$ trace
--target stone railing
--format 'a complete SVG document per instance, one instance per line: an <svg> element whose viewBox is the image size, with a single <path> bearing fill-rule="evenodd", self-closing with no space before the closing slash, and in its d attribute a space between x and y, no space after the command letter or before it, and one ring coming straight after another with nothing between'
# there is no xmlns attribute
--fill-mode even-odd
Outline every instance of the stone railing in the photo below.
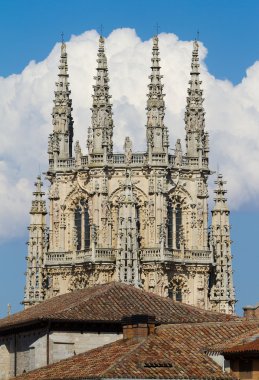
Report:
<svg viewBox="0 0 259 380"><path fill-rule="evenodd" d="M49 159L49 170L60 170L65 171L77 168L84 168L93 165L98 165L104 162L103 154L96 154L89 156L82 156L80 162L76 162L75 158L71 158L63 160L58 160L55 165L54 159ZM141 152L139 153L133 153L129 162L126 162L124 154L118 153L108 156L107 160L107 164L110 165L120 166L121 165L143 165L148 162L146 153ZM195 168L199 167L199 159L196 157L189 157L183 156L181 165L178 167L187 168ZM148 163L154 165L166 164L167 160L166 154L154 153L156 154L152 154L152 162ZM168 161L169 165L175 166L175 159L176 159L174 155L168 155ZM202 157L202 168L208 168L208 158Z"/></svg>
<svg viewBox="0 0 259 380"><path fill-rule="evenodd" d="M95 261L101 262L99 261L110 262L115 262L116 258L116 250L108 249L96 249L95 252Z"/></svg>
<svg viewBox="0 0 259 380"><path fill-rule="evenodd" d="M203 263L212 263L212 256L210 251L194 250L187 250L183 251L179 250L166 250L164 257L165 261L182 262Z"/></svg>
<svg viewBox="0 0 259 380"><path fill-rule="evenodd" d="M84 250L80 251L76 251L75 254L75 263L80 263L87 262L91 261L92 255L92 251L90 250Z"/></svg>
<svg viewBox="0 0 259 380"><path fill-rule="evenodd" d="M52 252L46 254L44 264L47 265L54 265L63 264L63 265L67 264L71 264L73 261L73 253L71 252Z"/></svg>
<svg viewBox="0 0 259 380"><path fill-rule="evenodd" d="M133 153L129 162L126 162L124 154L114 154L108 157L108 164L121 165L127 164L131 165L138 164L142 164L145 162L146 158L146 154L141 152L142 153Z"/></svg>
<svg viewBox="0 0 259 380"><path fill-rule="evenodd" d="M198 167L199 165L199 158L197 157L189 157L183 156L182 159L181 165L178 166L181 167L192 167L190 168ZM173 166L175 165L175 161L176 159L174 155L169 155L169 164ZM203 157L202 160L202 168L207 168L208 166L208 158Z"/></svg>
<svg viewBox="0 0 259 380"><path fill-rule="evenodd" d="M45 265L61 265L78 264L86 262L115 262L116 258L117 250L107 249L95 249L94 255L91 249L87 249L89 250L84 250L72 252L71 251L67 252L51 252L46 254L45 259Z"/></svg>
<svg viewBox="0 0 259 380"><path fill-rule="evenodd" d="M47 253L45 257L45 265L65 265L78 264L86 262L115 262L118 255L118 250L107 248L97 248L93 254L92 250L79 251L73 252L55 252ZM140 251L140 259L145 262L152 261L179 262L208 264L212 263L212 255L210 251L196 250L187 250L183 251L174 249L175 250L171 250L165 249L165 252L161 252L160 248L145 248Z"/></svg>
<svg viewBox="0 0 259 380"><path fill-rule="evenodd" d="M154 154L153 152L152 157L152 164L161 164L166 163L166 154Z"/></svg>
<svg viewBox="0 0 259 380"><path fill-rule="evenodd" d="M161 260L161 256L160 249L158 248L145 248L147 249L142 249L140 254L140 258L144 261L159 261Z"/></svg>
<svg viewBox="0 0 259 380"><path fill-rule="evenodd" d="M210 251L190 250L181 251L176 249L172 250L165 249L165 252L161 252L160 248L147 248L141 250L140 257L142 261L159 261L182 262L205 263L212 263L212 256Z"/></svg>

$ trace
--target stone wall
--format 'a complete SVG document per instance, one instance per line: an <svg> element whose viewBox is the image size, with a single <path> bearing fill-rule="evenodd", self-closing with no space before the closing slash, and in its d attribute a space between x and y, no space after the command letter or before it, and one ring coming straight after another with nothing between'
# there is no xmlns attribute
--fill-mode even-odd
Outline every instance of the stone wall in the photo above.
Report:
<svg viewBox="0 0 259 380"><path fill-rule="evenodd" d="M0 380L5 380L9 378L32 370L47 365L49 356L49 364L56 362L63 359L95 348L122 338L122 334L110 333L99 333L57 332L51 332L49 335L49 345L48 341L47 329L39 329L10 335L0 338Z"/></svg>

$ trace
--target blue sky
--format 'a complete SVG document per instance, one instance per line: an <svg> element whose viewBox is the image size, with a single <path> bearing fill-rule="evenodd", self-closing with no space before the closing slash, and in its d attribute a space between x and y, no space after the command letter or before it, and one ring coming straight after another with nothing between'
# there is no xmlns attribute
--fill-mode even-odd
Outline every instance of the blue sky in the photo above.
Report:
<svg viewBox="0 0 259 380"><path fill-rule="evenodd" d="M63 32L67 41L73 35L79 35L87 30L96 29L100 31L100 26L103 25L103 35L108 36L114 29L129 27L135 29L138 36L143 40L150 39L154 33L156 24L159 23L159 32L174 33L183 41L191 41L199 29L200 39L208 50L208 54L205 60L209 73L218 79L231 81L235 86L246 76L246 69L259 60L259 2L251 0L247 1L230 0L226 1L198 0L180 1L168 0L152 1L154 0L109 1L51 0L0 0L0 27L1 43L0 76L5 77L21 73L31 60L39 62L45 59L50 53ZM239 301L237 310L240 312L242 306L246 304L254 304L259 301L259 282L258 278L259 256L257 239L259 228L259 214L258 203L255 207L251 196L247 202L241 203L231 216L234 261L234 278ZM17 237L4 238L0 247L1 261L0 284L0 316L6 315L7 303L12 304L12 311L18 311L23 294L27 232L27 226L23 224ZM259 197L259 189L254 191L253 197ZM11 128L6 124L1 130L5 133L4 128ZM248 177L244 181L248 182L252 179ZM235 171L239 170L237 161ZM255 165L258 171L258 161ZM257 123L259 129L259 117ZM48 145L46 140L43 144Z"/></svg>

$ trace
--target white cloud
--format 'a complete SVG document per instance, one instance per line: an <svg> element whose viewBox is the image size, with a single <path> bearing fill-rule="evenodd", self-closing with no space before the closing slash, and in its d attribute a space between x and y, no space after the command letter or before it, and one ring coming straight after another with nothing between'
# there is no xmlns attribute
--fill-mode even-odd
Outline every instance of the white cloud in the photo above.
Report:
<svg viewBox="0 0 259 380"><path fill-rule="evenodd" d="M23 234L29 221L28 215L35 177L39 172L47 169L47 139L52 127L51 120L52 101L54 96L54 84L57 76L60 46L58 43L44 61L37 63L33 61L19 74L0 79L0 113L1 117L0 172L0 238L8 238ZM257 168L259 160L259 61L250 67L241 83L235 86L229 81L218 80L209 73L204 62L207 51L202 44L200 48L202 86L204 90L206 115L206 127L210 134L211 158L211 170L217 169L217 164L228 181L229 197L229 204L234 209L254 204L259 207L259 172ZM145 150L146 95L150 65L152 40L142 42L132 29L117 29L106 39L106 48L110 77L110 90L112 97L115 127L114 134L115 148L121 151L125 136L130 135L133 140L135 150ZM161 65L166 96L166 123L170 131L171 148L178 137L182 138L184 147L184 124L183 119L189 78L192 41L180 41L174 34L160 34ZM95 72L98 35L95 31L88 31L79 36L73 36L67 44L69 59L69 70L74 112L75 140L79 139L85 154L87 130L90 123L93 79Z"/></svg>

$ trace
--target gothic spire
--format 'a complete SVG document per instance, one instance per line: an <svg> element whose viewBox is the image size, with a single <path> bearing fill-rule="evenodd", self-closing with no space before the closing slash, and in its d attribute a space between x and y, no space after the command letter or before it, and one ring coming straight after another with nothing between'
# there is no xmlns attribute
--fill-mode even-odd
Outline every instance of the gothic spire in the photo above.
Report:
<svg viewBox="0 0 259 380"><path fill-rule="evenodd" d="M216 188L214 191L215 195L214 202L215 200L215 204L213 210L214 211L225 211L229 212L229 209L227 205L227 199L225 195L226 195L227 191L224 187L224 186L226 183L227 182L223 180L223 178L222 174L218 174L217 179L214 183L218 186Z"/></svg>
<svg viewBox="0 0 259 380"><path fill-rule="evenodd" d="M205 112L203 106L203 91L200 86L202 82L199 77L200 73L199 54L199 47L198 42L196 39L193 44L192 58L191 65L191 73L190 71L191 78L189 82L186 110L185 113L185 122L186 138L187 156L192 156L194 157L199 155L199 150L201 150L203 155L207 156L208 150L208 136L204 133L205 123Z"/></svg>
<svg viewBox="0 0 259 380"><path fill-rule="evenodd" d="M69 78L68 71L66 45L62 39L61 48L61 52L59 68L58 79L56 83L56 87L54 101L54 105L52 114L53 122L53 132L49 138L49 148L48 152L50 156L50 159L55 157L55 152L59 159L64 159L72 157L73 130L72 105L72 101L70 98L70 94L68 78Z"/></svg>
<svg viewBox="0 0 259 380"><path fill-rule="evenodd" d="M163 91L163 85L161 82L162 77L163 77L160 73L160 68L159 48L158 44L159 40L157 34L153 38L153 43L151 63L151 75L149 76L150 82L148 86L149 90L147 96L148 97L146 111L147 109L147 141L148 151L159 153L167 151L168 145L168 131L164 124L165 108L164 96Z"/></svg>
<svg viewBox="0 0 259 380"><path fill-rule="evenodd" d="M214 272L213 285L211 291L211 301L213 309L222 312L231 314L234 312L235 298L235 292L233 284L232 259L231 248L229 213L226 196L227 191L224 186L226 182L221 174L219 174L215 183L217 186L214 191L215 195L215 204L212 213L211 240L211 249L213 250L214 266Z"/></svg>
<svg viewBox="0 0 259 380"><path fill-rule="evenodd" d="M112 153L113 147L113 140L112 142L113 130L112 107L110 101L111 95L109 95L109 82L107 62L104 46L104 38L100 35L99 41L99 45L97 57L97 75L94 77L95 81L93 98L92 115L92 123L88 133L88 149L90 154L104 154L104 155Z"/></svg>
<svg viewBox="0 0 259 380"><path fill-rule="evenodd" d="M43 275L42 277L44 256L47 246L47 237L46 216L47 212L45 199L43 198L45 194L42 190L42 186L43 184L40 176L38 176L35 185L35 190L33 193L32 207L30 212L31 218L30 226L28 228L29 232L28 251L27 260L26 283L23 303L26 308L43 300Z"/></svg>

